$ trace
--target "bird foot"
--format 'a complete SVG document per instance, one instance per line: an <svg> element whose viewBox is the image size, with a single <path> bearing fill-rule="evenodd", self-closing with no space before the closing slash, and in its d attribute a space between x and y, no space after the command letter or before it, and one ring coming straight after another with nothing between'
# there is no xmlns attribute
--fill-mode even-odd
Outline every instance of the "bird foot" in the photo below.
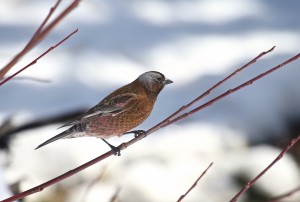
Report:
<svg viewBox="0 0 300 202"><path fill-rule="evenodd" d="M113 151L115 156L121 156L121 151L119 147L111 146L113 147L110 147L112 151Z"/></svg>
<svg viewBox="0 0 300 202"><path fill-rule="evenodd" d="M134 133L134 137L137 138L142 135L146 134L147 133L143 130L133 130L135 131L130 131L123 134L125 134Z"/></svg>
<svg viewBox="0 0 300 202"><path fill-rule="evenodd" d="M143 130L135 130L137 131L133 131L135 139L136 138L137 138L142 135L145 135L147 133Z"/></svg>
<svg viewBox="0 0 300 202"><path fill-rule="evenodd" d="M121 156L121 151L119 147L114 146L106 141L105 139L101 138L111 149L113 152L115 156Z"/></svg>

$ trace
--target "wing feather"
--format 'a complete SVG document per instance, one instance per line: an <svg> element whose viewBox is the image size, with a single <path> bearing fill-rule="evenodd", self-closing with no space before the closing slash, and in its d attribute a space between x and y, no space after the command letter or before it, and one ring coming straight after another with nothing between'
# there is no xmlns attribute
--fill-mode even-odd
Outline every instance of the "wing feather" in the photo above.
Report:
<svg viewBox="0 0 300 202"><path fill-rule="evenodd" d="M136 94L132 93L123 93L125 94L118 95L111 98L107 100L105 99L98 104L93 107L80 116L70 122L67 123L58 128L60 128L73 125L78 124L85 122L87 122L92 119L96 117L105 115L110 114L113 116L117 115L119 113L124 111L126 107L127 104L132 100L136 98Z"/></svg>

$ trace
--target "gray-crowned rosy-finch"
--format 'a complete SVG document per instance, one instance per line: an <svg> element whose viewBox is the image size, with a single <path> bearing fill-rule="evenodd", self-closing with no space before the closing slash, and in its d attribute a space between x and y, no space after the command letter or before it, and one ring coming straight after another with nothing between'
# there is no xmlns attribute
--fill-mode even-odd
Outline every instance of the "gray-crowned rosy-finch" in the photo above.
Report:
<svg viewBox="0 0 300 202"><path fill-rule="evenodd" d="M87 136L102 138L112 149L117 149L104 140L104 139L114 136L120 136L143 122L150 114L158 95L164 87L164 86L173 82L170 80L165 78L165 76L159 72L154 71L150 71L144 73L132 82L116 90L103 99L102 101L92 108L88 110L80 116L71 122L64 125L61 127L70 126L70 128L55 136L41 144L35 149L37 149L61 138L71 138Z"/></svg>

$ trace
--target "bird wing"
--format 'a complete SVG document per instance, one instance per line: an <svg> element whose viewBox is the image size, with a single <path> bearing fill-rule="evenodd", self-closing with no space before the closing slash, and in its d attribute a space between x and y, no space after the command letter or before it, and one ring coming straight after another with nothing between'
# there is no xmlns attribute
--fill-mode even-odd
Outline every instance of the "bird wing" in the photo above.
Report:
<svg viewBox="0 0 300 202"><path fill-rule="evenodd" d="M95 117L110 114L113 116L117 115L118 113L123 112L126 105L137 96L136 94L132 93L123 93L125 94L118 95L106 100L107 99L105 99L95 106L88 110L83 114L72 121L67 123L60 127L59 128L70 126L88 121Z"/></svg>

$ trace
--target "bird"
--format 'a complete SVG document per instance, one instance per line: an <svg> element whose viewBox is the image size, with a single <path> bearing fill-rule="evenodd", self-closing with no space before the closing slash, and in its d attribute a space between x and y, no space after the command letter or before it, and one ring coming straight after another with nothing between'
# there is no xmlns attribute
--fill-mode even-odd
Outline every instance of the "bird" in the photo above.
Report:
<svg viewBox="0 0 300 202"><path fill-rule="evenodd" d="M74 120L60 127L60 128L69 126L69 128L39 145L34 149L38 149L48 144L60 139L83 137L96 137L100 138L114 151L115 155L120 155L120 149L108 143L105 139L115 136L121 136L129 133L133 133L137 136L145 131L140 130L134 131L129 131L136 127L146 120L153 108L159 94L166 85L173 83L171 80L166 78L162 73L155 71L149 71L142 74L132 82L112 92L96 105L85 112Z"/></svg>

